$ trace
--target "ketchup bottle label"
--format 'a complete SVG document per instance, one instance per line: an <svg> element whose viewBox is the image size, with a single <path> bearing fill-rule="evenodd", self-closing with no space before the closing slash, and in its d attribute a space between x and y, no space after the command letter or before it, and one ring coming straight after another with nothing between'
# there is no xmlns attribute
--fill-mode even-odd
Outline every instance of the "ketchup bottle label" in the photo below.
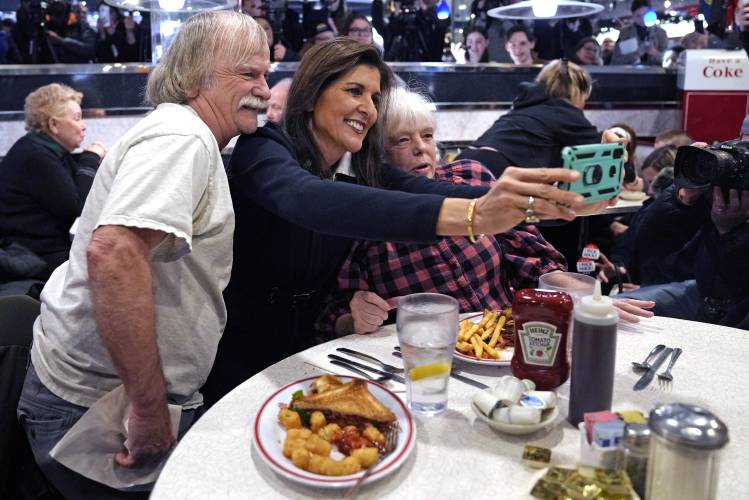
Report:
<svg viewBox="0 0 749 500"><path fill-rule="evenodd" d="M524 360L525 364L544 366L553 366L555 360L562 335L557 332L557 327L550 323L535 321L528 321L522 325L522 329L518 331Z"/></svg>

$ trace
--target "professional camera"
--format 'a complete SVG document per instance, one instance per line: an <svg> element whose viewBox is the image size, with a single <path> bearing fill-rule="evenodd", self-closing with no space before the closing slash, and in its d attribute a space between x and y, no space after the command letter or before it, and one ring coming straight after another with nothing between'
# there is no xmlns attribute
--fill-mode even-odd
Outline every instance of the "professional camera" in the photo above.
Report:
<svg viewBox="0 0 749 500"><path fill-rule="evenodd" d="M749 177L747 173L749 166L749 141L733 140L718 144L712 147L702 148L691 146L683 146L678 148L675 162L675 183L678 187L693 188L707 187L711 185L727 189L745 190L749 189Z"/></svg>
<svg viewBox="0 0 749 500"><path fill-rule="evenodd" d="M415 0L402 0L400 4L400 12L391 16L388 29L392 38L392 42L386 54L386 59L396 61L423 61L427 60L428 47L427 38L429 32L432 28L428 14L416 7Z"/></svg>

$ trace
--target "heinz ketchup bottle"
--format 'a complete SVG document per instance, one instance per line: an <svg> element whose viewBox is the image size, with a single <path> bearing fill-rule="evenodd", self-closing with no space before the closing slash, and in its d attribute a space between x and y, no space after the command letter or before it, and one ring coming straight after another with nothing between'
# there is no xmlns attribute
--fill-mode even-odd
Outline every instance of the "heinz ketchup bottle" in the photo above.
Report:
<svg viewBox="0 0 749 500"><path fill-rule="evenodd" d="M515 377L534 381L538 390L551 390L563 384L569 376L569 365L567 353L567 346L573 310L573 301L569 294L559 291L524 289L515 292L512 311L514 321L515 339L514 353L511 363L512 372Z"/></svg>

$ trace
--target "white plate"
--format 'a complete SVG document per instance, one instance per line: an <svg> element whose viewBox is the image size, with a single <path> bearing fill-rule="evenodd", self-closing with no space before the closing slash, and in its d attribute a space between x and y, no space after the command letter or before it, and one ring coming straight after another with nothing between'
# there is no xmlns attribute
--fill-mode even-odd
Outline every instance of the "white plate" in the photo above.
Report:
<svg viewBox="0 0 749 500"><path fill-rule="evenodd" d="M620 190L619 197L624 200L631 201L642 201L647 197L647 193L640 191L634 191Z"/></svg>
<svg viewBox="0 0 749 500"><path fill-rule="evenodd" d="M542 411L541 421L537 424L529 425L522 425L501 423L493 420L484 415L475 403L471 402L471 407L479 419L484 422L492 428L498 431L506 434L517 435L529 434L537 431L545 427L552 425L559 415L559 411L558 407L551 409Z"/></svg>
<svg viewBox="0 0 749 500"><path fill-rule="evenodd" d="M319 377L310 377L289 384L275 392L262 404L253 424L253 445L264 462L276 473L295 482L310 486L332 488L344 488L352 486L364 472L345 476L325 476L306 471L295 466L282 452L286 431L280 424L277 417L281 404L288 404L296 391L301 390L308 394L311 382ZM416 433L413 417L403 401L390 391L379 384L367 380L369 391L396 415L401 430L395 450L377 465L375 469L363 483L366 484L380 479L393 472L403 464L414 449ZM348 382L355 377L338 376L344 382Z"/></svg>
<svg viewBox="0 0 749 500"><path fill-rule="evenodd" d="M467 363L486 366L510 366L511 361L514 351L514 347L510 347L499 350L500 356L499 360L478 359L474 356L468 355L456 350L454 352L454 358ZM483 317L483 313L469 313L461 316L461 321L467 319L475 323L479 322L481 317Z"/></svg>

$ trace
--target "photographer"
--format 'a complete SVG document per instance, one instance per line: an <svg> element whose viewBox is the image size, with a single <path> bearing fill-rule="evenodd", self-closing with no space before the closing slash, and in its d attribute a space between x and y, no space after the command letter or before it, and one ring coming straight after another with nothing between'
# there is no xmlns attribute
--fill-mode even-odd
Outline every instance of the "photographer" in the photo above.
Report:
<svg viewBox="0 0 749 500"><path fill-rule="evenodd" d="M420 62L441 62L445 45L444 40L451 21L449 17L442 19L437 18L437 0L404 0L396 3L396 9L391 15L386 26L383 10L384 8L382 0L373 0L372 5L372 14L373 24L376 30L384 36L385 59L389 61Z"/></svg>
<svg viewBox="0 0 749 500"><path fill-rule="evenodd" d="M711 198L710 217L686 245L657 264L666 272L673 272L676 279L680 281L646 287L621 295L624 297L656 301L654 312L658 315L713 323L738 321L742 315L734 313L737 307L742 307L749 295L749 262L746 258L749 247L749 190L737 189L738 179L743 180L749 163L749 142L731 141L698 153L694 149L688 150L689 155L684 154L684 147L676 161L675 187L706 191ZM710 157L714 157L717 147L723 152L730 151L733 160L723 158L718 169L708 168ZM749 124L746 119L742 131L742 141L749 139ZM731 178L730 173L739 174Z"/></svg>
<svg viewBox="0 0 749 500"><path fill-rule="evenodd" d="M98 62L134 62L139 60L140 48L140 27L134 20L130 12L123 12L116 8L108 6L108 15L104 16L100 15L97 25L98 35L96 49Z"/></svg>
<svg viewBox="0 0 749 500"><path fill-rule="evenodd" d="M611 65L621 65L640 64L661 66L664 52L668 46L668 36L661 26L654 25L649 27L645 24L644 18L647 13L652 10L650 0L632 0L631 6L632 18L632 23L622 28L619 35L611 61Z"/></svg>
<svg viewBox="0 0 749 500"><path fill-rule="evenodd" d="M12 35L20 54L20 62L26 64L75 63L87 63L93 61L95 54L96 35L87 23L84 6L77 5L74 10L65 0L54 0L47 4L37 0L28 0L23 2L16 13L17 22L13 29Z"/></svg>

